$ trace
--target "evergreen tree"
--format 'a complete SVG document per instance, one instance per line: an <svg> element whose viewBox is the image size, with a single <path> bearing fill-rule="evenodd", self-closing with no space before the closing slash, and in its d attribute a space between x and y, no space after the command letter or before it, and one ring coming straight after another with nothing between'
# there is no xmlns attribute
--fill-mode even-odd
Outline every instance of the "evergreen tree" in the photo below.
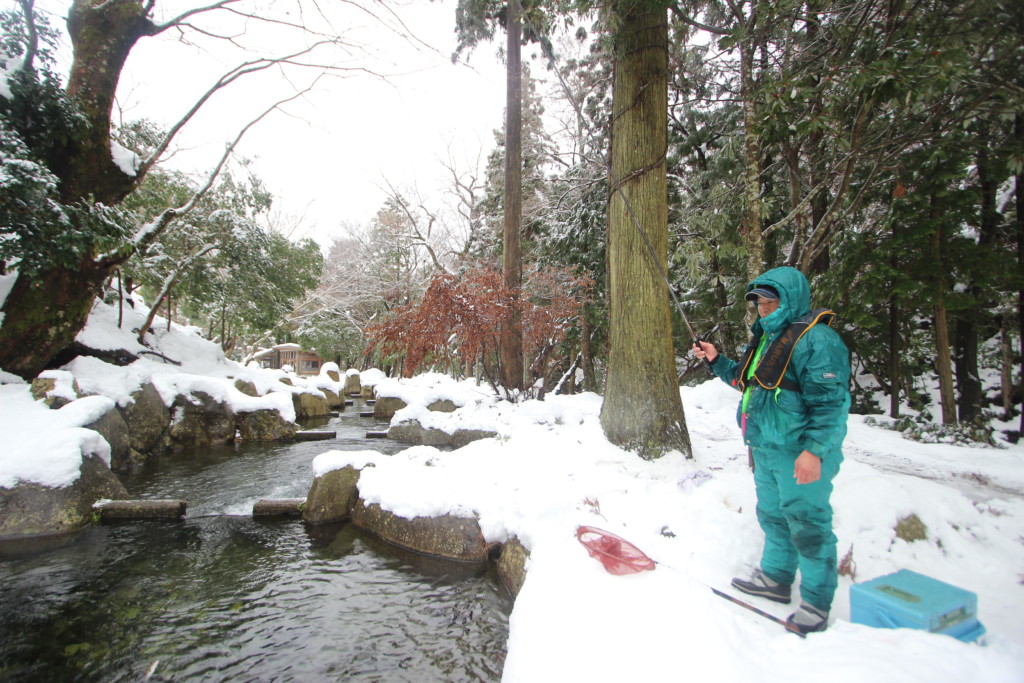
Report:
<svg viewBox="0 0 1024 683"><path fill-rule="evenodd" d="M502 267L505 286L518 294L522 288L523 264L521 251L523 191L522 104L522 84L521 47L524 42L538 41L546 44L544 15L538 2L524 7L522 0L507 0L504 6L491 0L460 0L457 11L458 53L482 40L493 37L495 23L503 23L507 34L506 47L507 83L503 196ZM511 317L502 323L501 376L507 389L523 389L524 382L522 321L515 306ZM527 15L527 29L523 29L523 14Z"/></svg>
<svg viewBox="0 0 1024 683"><path fill-rule="evenodd" d="M142 296L154 302L154 311L161 304L168 306L172 298L180 315L207 328L209 337L219 339L226 352L234 349L239 340L243 346L282 324L296 301L317 283L324 262L318 246L310 239L295 244L260 223L271 207L272 198L259 178L250 174L243 183L230 174L224 174L218 186L206 195L196 209L176 220L171 228L137 253L122 267L127 281L142 288ZM140 224L153 220L167 207L195 194L195 184L180 174L154 170L122 206L133 213ZM122 138L144 138L145 124L133 126Z"/></svg>
<svg viewBox="0 0 1024 683"><path fill-rule="evenodd" d="M608 184L607 176L608 127L612 85L611 62L604 42L590 39L587 31L580 27L572 40L587 51L581 57L565 60L553 53L552 69L556 73L558 85L554 96L570 111L562 128L560 159L568 161L561 173L552 175L548 183L548 200L544 213L547 238L537 245L538 262L545 265L568 265L591 278L595 284L591 299L584 307L578 339L580 360L584 373L584 386L591 391L598 391L602 382L603 368L599 371L608 335L608 308L606 260ZM570 335L570 342L576 342L577 336Z"/></svg>
<svg viewBox="0 0 1024 683"><path fill-rule="evenodd" d="M549 173L556 148L544 125L544 106L535 81L530 75L529 67L524 67L524 81L521 124L522 162L521 194L522 198L522 249L524 262L529 263L536 259L536 253L548 235L546 220L549 213ZM485 192L481 207L485 223L489 229L475 252L479 258L486 260L503 254L501 238L504 222L505 125L495 132L495 148L488 157L485 174Z"/></svg>

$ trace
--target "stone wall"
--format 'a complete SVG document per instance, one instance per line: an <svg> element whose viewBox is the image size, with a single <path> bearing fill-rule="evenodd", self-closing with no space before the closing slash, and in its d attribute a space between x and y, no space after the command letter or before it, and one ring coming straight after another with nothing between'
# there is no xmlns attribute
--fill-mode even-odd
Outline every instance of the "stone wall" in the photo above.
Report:
<svg viewBox="0 0 1024 683"><path fill-rule="evenodd" d="M22 481L11 488L0 488L0 539L13 539L62 534L76 530L93 521L93 504L100 499L126 499L128 494L114 472L129 472L143 465L148 458L161 455L174 448L233 442L238 437L247 440L283 440L293 437L298 430L297 424L283 418L277 409L235 413L230 405L204 392L177 396L170 407L166 406L153 384L148 382L133 393L127 406L112 405L108 411L86 427L102 435L111 448L110 466L96 456L83 457L79 478L72 486L52 488ZM52 377L36 378L30 389L34 397L55 410L82 396L70 373L53 373ZM296 413L302 418L329 415L329 399L311 393L295 394ZM248 382L236 382L235 387L247 395L257 396L256 388Z"/></svg>
<svg viewBox="0 0 1024 683"><path fill-rule="evenodd" d="M268 409L235 413L229 405L204 392L194 392L190 395L178 395L170 407L166 406L153 384L148 381L132 394L127 405L117 407L87 427L101 433L111 446L111 469L115 472L129 472L143 465L148 458L159 456L173 449L234 442L238 438L249 441L273 441L291 439L299 429L298 423L287 420L276 410ZM292 394L297 420L329 416L331 410L343 409L344 399L335 392L322 389L324 396L309 392ZM59 408L72 400L66 387L56 392L57 379L38 378L32 382L32 394L53 408ZM259 396L256 387L250 382L235 380L234 387L247 396ZM80 396L77 385L72 383L75 395Z"/></svg>
<svg viewBox="0 0 1024 683"><path fill-rule="evenodd" d="M483 537L477 518L450 516L404 518L382 508L376 503L368 504L359 497L358 486L360 471L351 465L326 473L314 479L303 510L303 521L316 525L346 520L391 544L423 554L459 562L478 563L495 562L498 574L509 593L515 598L525 580L525 566L529 553L515 537L503 544L489 543Z"/></svg>

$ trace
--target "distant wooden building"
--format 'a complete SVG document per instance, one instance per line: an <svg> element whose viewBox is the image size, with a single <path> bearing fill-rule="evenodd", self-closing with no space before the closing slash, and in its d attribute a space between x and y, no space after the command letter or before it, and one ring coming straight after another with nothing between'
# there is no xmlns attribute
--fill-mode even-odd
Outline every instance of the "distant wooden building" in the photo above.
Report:
<svg viewBox="0 0 1024 683"><path fill-rule="evenodd" d="M253 360L257 361L264 368L280 369L286 365L290 366L297 375L318 375L324 362L320 356L312 351L304 351L298 344L290 343L285 343L260 351L253 355Z"/></svg>

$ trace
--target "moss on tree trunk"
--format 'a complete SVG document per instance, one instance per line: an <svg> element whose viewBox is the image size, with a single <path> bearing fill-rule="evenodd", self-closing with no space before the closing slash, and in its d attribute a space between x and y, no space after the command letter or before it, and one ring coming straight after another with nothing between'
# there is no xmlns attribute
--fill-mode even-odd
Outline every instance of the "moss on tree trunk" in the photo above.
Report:
<svg viewBox="0 0 1024 683"><path fill-rule="evenodd" d="M600 419L605 433L612 442L637 452L646 458L656 457L675 448L690 456L691 449L676 378L668 294L664 280L635 223L639 221L663 270L667 267L668 209L666 166L667 132L667 17L665 8L654 3L627 1L616 4L615 63L611 141L612 177L610 181L608 240L608 264L610 299L610 345L606 391Z"/></svg>
<svg viewBox="0 0 1024 683"><path fill-rule="evenodd" d="M66 91L88 122L84 135L66 141L53 160L51 170L59 177L62 202L69 204L84 201L113 205L123 199L142 178L120 170L112 157L110 139L111 110L120 74L129 53L140 38L161 31L149 18L150 4L131 0L76 0L68 11L68 31L75 51ZM3 323L0 329L0 367L26 378L35 377L62 350L71 343L86 321L96 295L112 268L131 254L131 248L125 248L102 264L95 263L89 249L76 264L54 264L32 277L21 273L3 305ZM83 230L83 226L71 226L72 230Z"/></svg>
<svg viewBox="0 0 1024 683"><path fill-rule="evenodd" d="M122 171L113 161L110 146L111 111L120 75L131 50L141 37L156 35L160 30L149 18L147 4L132 0L76 0L68 12L68 29L74 50L74 57L68 80L67 92L90 123L87 134L79 140L71 141L64 167L53 170L60 176L62 197L66 204L91 196L96 200L108 204L117 204L131 191L139 179Z"/></svg>
<svg viewBox="0 0 1024 683"><path fill-rule="evenodd" d="M85 324L106 272L94 266L90 259L86 259L76 268L53 268L35 277L20 274L3 306L3 324L0 328L0 368L29 380L37 376L57 354L70 344Z"/></svg>

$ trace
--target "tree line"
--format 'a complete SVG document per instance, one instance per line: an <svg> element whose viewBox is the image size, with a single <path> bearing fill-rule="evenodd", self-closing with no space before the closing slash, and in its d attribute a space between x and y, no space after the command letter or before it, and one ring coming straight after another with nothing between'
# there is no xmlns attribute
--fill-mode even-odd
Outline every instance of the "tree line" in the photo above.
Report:
<svg viewBox="0 0 1024 683"><path fill-rule="evenodd" d="M839 311L838 329L853 353L855 410L917 413L926 422L934 406L947 426L971 429L1019 414L1024 308L1024 231L1021 220L1020 174L1024 163L1024 52L1017 37L1024 26L1024 7L1010 0L893 2L698 2L522 3L522 45L536 44L547 66L548 91L540 96L527 70L522 105L523 112L558 111L558 116L523 116L521 249L526 262L577 266L597 283L595 300L584 309L588 346L598 359L607 407L616 379L628 382L635 372L614 372L616 348L634 354L644 338L645 311L655 318L670 314L657 277L634 244L636 223L658 238L663 220L667 228L667 276L698 332L731 353L745 345L751 313L742 298L746 283L765 269L785 264L801 269L812 280L816 304ZM507 2L461 2L458 27L465 47L505 29L514 17ZM501 200L505 132L489 161L483 209L491 256L503 254L504 204ZM645 93L664 86L665 142L625 125L642 91L624 80L640 72ZM699 364L687 356L691 338L679 315L670 312L679 377L702 377ZM620 202L622 183L657 175L662 162L667 186ZM633 419L656 400L632 386L619 412ZM634 365L650 389L666 371L663 360ZM657 42L650 62L631 66L630 58ZM641 315L616 329L616 296L623 316ZM628 45L629 31L648 36L643 45Z"/></svg>
<svg viewBox="0 0 1024 683"><path fill-rule="evenodd" d="M998 409L1008 420L1019 402L1024 314L1024 237L1020 185L1024 151L1024 6L1012 0L654 2L643 0L584 2L462 0L455 17L461 50L471 50L518 21L521 27L504 49L535 46L540 58L510 75L523 79L514 117L508 117L482 173L448 166L452 190L446 198L409 197L395 188L367 230L352 230L334 241L317 286L299 277L274 299L297 301L275 331L355 364L396 360L402 349L377 345L366 335L394 311L411 312L436 277L472 280L484 267L522 273L568 268L594 285L557 344L540 364L529 344L518 351L524 386L569 373L606 394L602 420L609 435L640 450L689 446L676 385L704 372L689 356L690 334L668 300L664 274L697 331L728 353L743 348L751 315L742 298L747 281L769 267L791 264L811 277L816 303L839 312L837 327L853 354L857 410L926 411L931 377L938 382L943 423L982 423ZM77 59L66 91L46 69L21 69L11 81L16 96L2 99L4 157L37 164L21 183L4 188L3 258L22 272L4 307L5 323L0 329L0 367L27 376L39 371L84 320L92 292L118 268L154 287L174 279L173 267L205 248L211 235L234 235L226 241L244 252L244 231L224 223L209 190L250 218L264 209L258 179L244 178L192 189L171 209L150 207L147 230L138 229L144 176L158 177L143 163L133 177L96 150L109 142L109 84L98 72L118 68L124 57L74 39L101 12L123 4L139 10L117 28L131 41L164 29L146 18L151 4L77 1L68 16ZM4 48L27 63L46 63L46 31L30 21L32 2L22 1L23 15L6 15ZM207 224L152 250L157 236L205 201ZM196 270L195 292L216 290L209 277L239 260L229 256L220 266ZM143 145L126 135L122 142L150 159L167 136ZM188 314L217 320L213 297ZM510 167L519 171L517 205L509 203ZM293 260L299 272L317 260L300 247ZM500 353L494 375L511 384ZM251 254L266 253L266 236L256 237ZM238 309L224 293L220 312ZM251 321L251 340L268 319ZM506 153L515 125L518 151ZM29 167L11 162L9 176ZM509 230L520 243L510 255ZM39 316L60 309L61 320Z"/></svg>
<svg viewBox="0 0 1024 683"><path fill-rule="evenodd" d="M934 401L928 389L936 380L940 388L938 404L944 424L977 423L997 414L1008 420L1020 400L1024 249L1020 181L1024 158L1024 52L1017 37L1024 28L1024 6L1010 0L893 2L719 2L700 0L654 5L667 14L667 140L665 144L670 280L699 332L730 352L745 345L750 317L742 296L746 283L765 268L794 265L811 277L816 303L839 311L838 328L853 353L857 380L854 390L858 411L925 409ZM614 158L615 126L625 106L614 102L614 80L624 71L621 47L615 42L626 11L651 4L626 2L600 7L576 3L575 44L550 42L550 106L569 113L560 130L559 152L548 159L540 206L530 224L538 260L582 266L599 284L598 291L614 297L607 265L613 263ZM543 15L533 26L544 28L565 20L563 3L525 2L524 17ZM683 377L701 372L695 360L685 358L690 341L679 316L674 315L675 347ZM598 309L593 319L594 341L607 345L607 315ZM878 405L877 392L887 394L886 405Z"/></svg>

